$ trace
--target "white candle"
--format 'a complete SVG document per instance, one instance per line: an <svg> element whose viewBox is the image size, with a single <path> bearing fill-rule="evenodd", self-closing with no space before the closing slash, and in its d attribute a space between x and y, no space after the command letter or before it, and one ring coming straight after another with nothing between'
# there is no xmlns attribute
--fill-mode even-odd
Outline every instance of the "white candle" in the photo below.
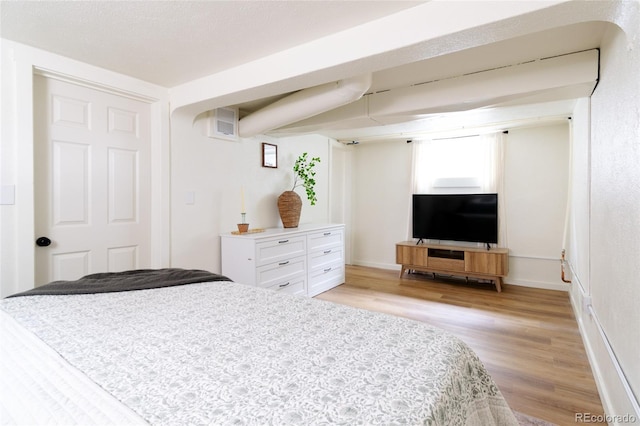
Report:
<svg viewBox="0 0 640 426"><path fill-rule="evenodd" d="M241 190L241 213L245 213L246 212L245 209L244 190L244 188L242 185Z"/></svg>

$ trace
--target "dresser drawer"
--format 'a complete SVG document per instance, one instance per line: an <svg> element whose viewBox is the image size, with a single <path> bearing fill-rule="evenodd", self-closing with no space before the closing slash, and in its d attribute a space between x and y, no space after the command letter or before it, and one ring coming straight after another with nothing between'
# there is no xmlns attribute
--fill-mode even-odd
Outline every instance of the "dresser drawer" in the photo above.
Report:
<svg viewBox="0 0 640 426"><path fill-rule="evenodd" d="M286 280L277 283L268 288L276 291L291 294L302 295L306 295L306 276L302 276L296 277Z"/></svg>
<svg viewBox="0 0 640 426"><path fill-rule="evenodd" d="M326 265L337 262L343 262L343 253L342 246L337 247L329 248L322 250L315 251L309 254L309 269L314 269Z"/></svg>
<svg viewBox="0 0 640 426"><path fill-rule="evenodd" d="M314 268L310 268L310 281L312 281L318 277L329 275L333 275L333 274L337 273L342 275L344 271L344 265L342 261L334 261L336 262L320 265Z"/></svg>
<svg viewBox="0 0 640 426"><path fill-rule="evenodd" d="M308 285L308 295L312 297L320 293L343 283L345 275L344 266L344 262L334 262L334 263L311 269Z"/></svg>
<svg viewBox="0 0 640 426"><path fill-rule="evenodd" d="M344 238L342 229L331 229L328 230L310 233L308 237L309 245L309 250L312 251L319 250L327 248L339 246L343 246L343 242Z"/></svg>
<svg viewBox="0 0 640 426"><path fill-rule="evenodd" d="M282 283L299 275L303 277L306 273L306 257L303 256L291 259L286 259L266 265L261 266L256 269L257 279L257 286L268 288L279 283Z"/></svg>
<svg viewBox="0 0 640 426"><path fill-rule="evenodd" d="M264 265L279 261L288 259L306 254L306 240L305 236L294 236L292 237L283 237L266 241L263 241L256 244L256 262L257 266Z"/></svg>

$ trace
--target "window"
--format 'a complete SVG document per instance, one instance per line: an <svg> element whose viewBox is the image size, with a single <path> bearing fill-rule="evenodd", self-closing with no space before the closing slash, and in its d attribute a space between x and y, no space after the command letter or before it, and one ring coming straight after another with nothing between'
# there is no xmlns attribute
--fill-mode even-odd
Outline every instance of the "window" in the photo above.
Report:
<svg viewBox="0 0 640 426"><path fill-rule="evenodd" d="M474 136L446 139L416 141L414 149L414 193L475 193L498 192L497 183L497 178L501 173L501 150L497 141L500 138L492 135L482 136Z"/></svg>

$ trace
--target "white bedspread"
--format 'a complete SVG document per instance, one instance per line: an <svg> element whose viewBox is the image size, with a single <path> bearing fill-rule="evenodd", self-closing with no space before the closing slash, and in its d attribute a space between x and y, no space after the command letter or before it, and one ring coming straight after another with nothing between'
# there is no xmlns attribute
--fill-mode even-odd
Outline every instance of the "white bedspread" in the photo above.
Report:
<svg viewBox="0 0 640 426"><path fill-rule="evenodd" d="M0 425L40 425L51 424L80 425L145 425L147 422L68 363L57 353L34 335L26 330L7 314L0 309Z"/></svg>
<svg viewBox="0 0 640 426"><path fill-rule="evenodd" d="M446 332L415 321L227 282L212 282L157 289L104 294L58 296L31 296L6 299L0 302L0 307L103 389L135 413L126 423L133 423L141 418L152 424L167 425L205 424L276 425L298 424L303 425L390 425L394 424L461 425L517 425L517 421L477 357L464 343ZM11 392L3 370L1 386L2 400Z"/></svg>

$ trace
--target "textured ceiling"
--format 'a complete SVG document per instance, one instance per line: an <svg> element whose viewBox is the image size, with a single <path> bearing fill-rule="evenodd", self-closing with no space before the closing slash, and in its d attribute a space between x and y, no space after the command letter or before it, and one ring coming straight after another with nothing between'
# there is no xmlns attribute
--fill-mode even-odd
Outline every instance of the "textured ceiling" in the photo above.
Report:
<svg viewBox="0 0 640 426"><path fill-rule="evenodd" d="M365 23L421 3L407 1L83 1L1 1L0 35L5 38L167 87L171 87L278 52L309 41Z"/></svg>

